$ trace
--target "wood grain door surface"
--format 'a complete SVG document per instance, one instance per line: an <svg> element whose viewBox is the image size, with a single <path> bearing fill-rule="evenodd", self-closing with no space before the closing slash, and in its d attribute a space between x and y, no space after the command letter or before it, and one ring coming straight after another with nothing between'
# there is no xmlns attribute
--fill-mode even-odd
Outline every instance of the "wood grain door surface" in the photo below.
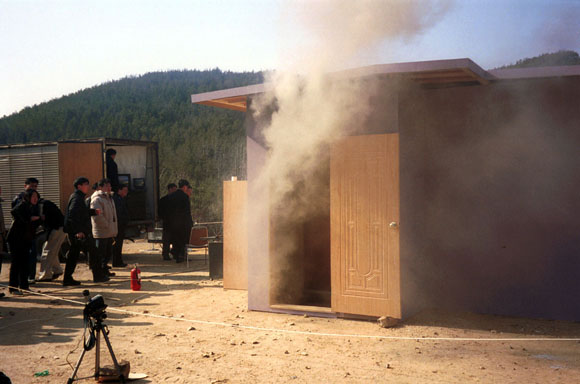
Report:
<svg viewBox="0 0 580 384"><path fill-rule="evenodd" d="M248 286L248 259L248 230L247 207L247 181L223 181L223 235L224 239L223 250L223 283L224 289L234 289L247 290Z"/></svg>
<svg viewBox="0 0 580 384"><path fill-rule="evenodd" d="M383 134L347 137L334 145L331 152L331 176L330 180L331 198L331 306L334 312L371 316L384 316L401 318L399 250L399 134Z"/></svg>
<svg viewBox="0 0 580 384"><path fill-rule="evenodd" d="M61 186L61 206L64 213L66 211L69 197L74 191L73 183L75 179L81 176L88 178L91 185L97 182L104 177L104 161L103 144L100 142L76 142L72 143L58 143L59 159L59 174ZM89 194L92 194L92 190L89 190Z"/></svg>

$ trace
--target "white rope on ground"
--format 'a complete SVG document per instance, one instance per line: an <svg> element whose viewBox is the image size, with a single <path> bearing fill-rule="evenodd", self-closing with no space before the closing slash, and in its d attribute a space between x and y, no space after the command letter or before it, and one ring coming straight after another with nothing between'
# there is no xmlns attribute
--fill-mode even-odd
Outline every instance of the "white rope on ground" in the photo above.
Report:
<svg viewBox="0 0 580 384"><path fill-rule="evenodd" d="M181 321L189 323L209 325L268 332L282 333L312 336L329 337L354 338L373 339L412 341L450 341L473 342L553 342L561 341L574 342L580 342L580 338L528 338L524 337L520 338L477 338L455 337L427 337L423 336L419 337L391 336L374 335L346 334L330 333L306 331L291 330L243 325L221 322L201 320L188 319L177 317L151 314L125 310L109 306L107 308L111 311L136 316L141 316L169 320ZM31 294L81 305L85 304L78 301L58 297L31 291L21 290ZM4 287L14 288L3 284L0 285Z"/></svg>

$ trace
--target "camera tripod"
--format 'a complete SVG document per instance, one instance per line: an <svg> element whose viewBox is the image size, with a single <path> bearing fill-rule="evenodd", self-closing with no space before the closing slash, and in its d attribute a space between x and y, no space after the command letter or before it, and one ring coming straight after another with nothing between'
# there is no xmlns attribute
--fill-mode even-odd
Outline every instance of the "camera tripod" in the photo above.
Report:
<svg viewBox="0 0 580 384"><path fill-rule="evenodd" d="M110 342L108 336L109 331L107 326L103 323L103 319L107 316L103 313L95 318L96 322L93 322L91 318L86 319L87 325L91 332L91 338L95 338L89 340L89 345L83 345L83 350L77 362L72 375L68 380L66 384L71 384L75 381L86 379L92 377L96 380L98 380L100 373L100 335L102 334L106 343L108 350L110 354L117 374L121 383L125 383L125 378L121 372L121 369L115 356ZM79 369L84 356L87 351L93 348L93 346L96 347L95 356L95 372L93 376L82 378L75 378Z"/></svg>

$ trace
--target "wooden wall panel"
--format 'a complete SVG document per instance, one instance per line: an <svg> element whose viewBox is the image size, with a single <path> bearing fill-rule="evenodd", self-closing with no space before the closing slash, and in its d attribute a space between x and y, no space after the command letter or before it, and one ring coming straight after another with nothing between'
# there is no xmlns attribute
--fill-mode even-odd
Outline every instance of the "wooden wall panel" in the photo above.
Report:
<svg viewBox="0 0 580 384"><path fill-rule="evenodd" d="M223 232L224 236L223 259L223 284L225 289L237 289L248 290L248 229L247 206L247 181L224 181L223 186Z"/></svg>
<svg viewBox="0 0 580 384"><path fill-rule="evenodd" d="M82 176L87 177L92 184L103 178L103 166L104 160L103 147L101 142L95 142L91 143L58 143L59 158L60 194L61 210L66 211L68 200L74 190L73 183L76 178Z"/></svg>

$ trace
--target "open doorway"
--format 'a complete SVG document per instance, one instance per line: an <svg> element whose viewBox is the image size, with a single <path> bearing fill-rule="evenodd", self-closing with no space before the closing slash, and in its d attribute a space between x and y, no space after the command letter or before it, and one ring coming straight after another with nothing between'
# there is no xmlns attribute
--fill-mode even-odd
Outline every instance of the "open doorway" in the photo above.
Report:
<svg viewBox="0 0 580 384"><path fill-rule="evenodd" d="M310 173L303 181L295 184L292 191L280 199L279 206L271 211L270 218L270 306L279 308L309 310L303 307L312 307L312 311L325 311L330 309L331 301L330 236L330 162L328 158L319 162L317 169Z"/></svg>

